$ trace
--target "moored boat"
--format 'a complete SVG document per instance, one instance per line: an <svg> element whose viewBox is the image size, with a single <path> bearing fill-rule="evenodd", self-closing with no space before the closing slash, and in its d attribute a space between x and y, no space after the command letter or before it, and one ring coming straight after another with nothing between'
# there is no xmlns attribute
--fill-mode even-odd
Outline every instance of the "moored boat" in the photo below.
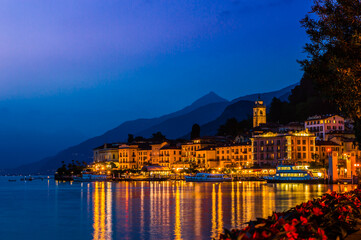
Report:
<svg viewBox="0 0 361 240"><path fill-rule="evenodd" d="M202 173L198 173L195 175L185 176L185 180L188 182L219 182L232 181L232 178L228 176L225 174L220 174Z"/></svg>
<svg viewBox="0 0 361 240"><path fill-rule="evenodd" d="M263 178L268 181L266 182L268 183L322 183L323 179L322 178L314 177L312 173L307 168L307 166L299 165L278 165L276 169L276 174L272 176L267 176Z"/></svg>

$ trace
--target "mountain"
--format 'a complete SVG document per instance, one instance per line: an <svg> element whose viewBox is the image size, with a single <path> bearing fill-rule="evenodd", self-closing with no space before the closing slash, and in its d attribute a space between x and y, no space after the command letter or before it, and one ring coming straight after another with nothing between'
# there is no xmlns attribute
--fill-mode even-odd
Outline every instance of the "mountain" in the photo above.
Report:
<svg viewBox="0 0 361 240"><path fill-rule="evenodd" d="M278 98L283 101L288 101L288 97L291 93L291 90L300 84L298 83L291 85L276 91L269 92L265 93L260 93L252 94L240 97L235 99L231 101L231 103L235 103L241 100L255 101L256 100L257 100L259 96L264 102L266 105L270 105L271 102L274 97Z"/></svg>
<svg viewBox="0 0 361 240"><path fill-rule="evenodd" d="M158 132L159 131L163 133L168 139L176 139L184 135L184 133L189 131L195 123L201 125L207 123L210 119L214 119L218 117L228 105L228 102L219 102L217 103L212 103L201 107L181 116L169 119L159 124L153 126L143 131L137 133L136 135L147 137L151 137L152 133Z"/></svg>
<svg viewBox="0 0 361 240"><path fill-rule="evenodd" d="M217 134L218 129L221 125L225 124L227 120L231 118L235 118L239 121L247 119L249 117L251 117L253 105L254 105L254 101L249 101L241 100L239 101L234 103L226 107L224 111L218 118L203 125L201 125L201 136L213 136ZM183 137L185 138L189 138L190 134L190 133Z"/></svg>
<svg viewBox="0 0 361 240"><path fill-rule="evenodd" d="M103 135L91 138L79 144L66 149L60 152L54 156L45 158L40 161L22 166L14 170L17 173L30 173L39 172L43 173L48 171L52 172L61 165L61 161L69 162L71 160L91 162L92 158L92 149L105 143L114 142L122 142L126 141L129 133L133 134L136 136L147 136L158 131L160 131L169 138L176 138L177 135L181 136L190 129L194 123L203 124L218 117L229 103L226 99L220 97L213 92L211 92L197 100L190 105L176 112L162 116L158 118L148 119L139 119L132 121L128 121L123 123L117 127L106 132Z"/></svg>
<svg viewBox="0 0 361 240"><path fill-rule="evenodd" d="M286 99L296 84L280 90L266 93L248 95L235 99L230 102L214 93L213 91L195 101L190 105L178 111L157 118L147 119L140 119L125 122L115 128L110 130L99 136L91 138L79 144L66 149L53 156L34 163L25 165L14 170L18 173L24 173L45 172L52 173L60 165L62 161L68 162L72 160L92 162L92 149L105 143L126 141L129 133L139 136L149 137L153 133L160 131L169 139L173 139L190 136L184 134L189 132L194 123L201 125L201 135L215 135L220 125L224 124L228 119L234 117L239 121L248 118L252 113L252 109L254 102L259 96L269 105L273 97Z"/></svg>

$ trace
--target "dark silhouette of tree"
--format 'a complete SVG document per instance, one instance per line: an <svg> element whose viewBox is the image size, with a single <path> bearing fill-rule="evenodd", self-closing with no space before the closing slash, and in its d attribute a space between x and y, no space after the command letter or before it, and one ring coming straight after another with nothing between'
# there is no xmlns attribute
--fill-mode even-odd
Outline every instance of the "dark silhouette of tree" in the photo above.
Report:
<svg viewBox="0 0 361 240"><path fill-rule="evenodd" d="M287 115L283 113L286 111L287 106L287 102L283 102L279 99L275 97L272 100L270 107L270 111L268 115L268 121L272 122L285 123L290 119L287 119Z"/></svg>
<svg viewBox="0 0 361 240"><path fill-rule="evenodd" d="M194 139L200 138L200 126L198 124L194 124L192 127L191 136L192 141Z"/></svg>
<svg viewBox="0 0 361 240"><path fill-rule="evenodd" d="M128 138L127 142L130 143L134 142L134 135L132 134L128 134Z"/></svg>
<svg viewBox="0 0 361 240"><path fill-rule="evenodd" d="M320 91L316 86L315 82L311 79L309 75L305 73L301 80L299 85L292 89L289 98L288 96L289 102L283 102L276 98L275 97L271 103L270 110L268 116L268 121L271 122L284 124L295 121L297 122L306 120L308 117L321 114L334 114L339 113L338 109L335 104L329 101Z"/></svg>
<svg viewBox="0 0 361 240"><path fill-rule="evenodd" d="M304 70L315 82L323 95L331 99L337 106L341 112L355 121L355 132L358 142L361 143L361 42L361 20L360 16L361 8L361 2L356 0L320 0L314 2L311 12L312 16L308 15L301 21L302 26L305 28L311 42L305 45L305 50L308 55L306 59L300 62Z"/></svg>
<svg viewBox="0 0 361 240"><path fill-rule="evenodd" d="M243 120L239 122L238 122L236 118L231 118L227 120L227 122L219 127L217 135L220 136L230 136L234 138L235 137L242 134L246 133L252 126L252 121L251 119Z"/></svg>
<svg viewBox="0 0 361 240"><path fill-rule="evenodd" d="M147 140L143 137L141 136L136 136L134 139L134 141L139 142Z"/></svg>
<svg viewBox="0 0 361 240"><path fill-rule="evenodd" d="M166 140L166 137L160 132L155 132L157 133L153 133L152 136L151 140L155 142L162 142Z"/></svg>

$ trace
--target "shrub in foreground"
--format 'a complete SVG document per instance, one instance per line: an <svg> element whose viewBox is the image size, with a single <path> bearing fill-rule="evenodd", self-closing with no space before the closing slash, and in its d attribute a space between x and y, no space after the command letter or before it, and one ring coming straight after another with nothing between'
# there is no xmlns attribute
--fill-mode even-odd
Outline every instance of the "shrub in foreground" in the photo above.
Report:
<svg viewBox="0 0 361 240"><path fill-rule="evenodd" d="M360 209L361 203L361 187L346 193L339 193L333 192L324 194L321 198L310 200L286 211L278 213L274 212L271 216L266 219L262 218L257 218L257 220L248 222L248 226L243 229L237 229L229 230L225 229L224 234L220 234L220 239L239 240L244 240L255 239L260 240L267 239L288 239L292 240L301 239L313 240L342 239L351 233L359 230L357 225L361 223L361 213Z"/></svg>

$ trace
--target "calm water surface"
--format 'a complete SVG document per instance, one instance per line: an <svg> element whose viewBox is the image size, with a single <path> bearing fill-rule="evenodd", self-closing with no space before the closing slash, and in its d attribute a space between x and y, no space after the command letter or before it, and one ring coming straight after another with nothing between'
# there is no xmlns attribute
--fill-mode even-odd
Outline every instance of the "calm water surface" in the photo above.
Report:
<svg viewBox="0 0 361 240"><path fill-rule="evenodd" d="M92 239L96 240L125 239L209 239L222 233L224 227L231 228L241 227L244 222L257 217L266 217L274 211L282 211L308 200L320 196L328 190L345 191L350 190L356 186L348 185L317 185L295 184L267 184L263 182L200 183L172 182L127 182L113 183L107 182L85 183L64 183L51 180L24 182L8 182L15 177L0 177L0 239L33 239L40 240L56 239Z"/></svg>

